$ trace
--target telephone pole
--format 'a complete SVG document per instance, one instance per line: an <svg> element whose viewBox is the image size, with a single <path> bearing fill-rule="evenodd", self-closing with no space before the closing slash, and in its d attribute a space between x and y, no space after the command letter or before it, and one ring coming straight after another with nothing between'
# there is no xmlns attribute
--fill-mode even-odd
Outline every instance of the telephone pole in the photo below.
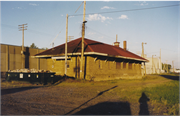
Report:
<svg viewBox="0 0 180 116"><path fill-rule="evenodd" d="M159 63L159 68L161 74L162 69L161 56L161 50L160 48L160 52Z"/></svg>
<svg viewBox="0 0 180 116"><path fill-rule="evenodd" d="M144 48L143 44L147 44L148 43L143 43L142 41L142 52L141 57L145 58L144 57Z"/></svg>
<svg viewBox="0 0 180 116"><path fill-rule="evenodd" d="M82 45L81 58L80 71L80 79L83 79L84 77L84 71L83 67L84 61L83 59L84 55L84 42L85 28L85 23L88 21L85 21L85 17L86 5L86 1L84 1L84 5L83 18L82 31Z"/></svg>
<svg viewBox="0 0 180 116"><path fill-rule="evenodd" d="M148 43L143 43L142 41L142 52L141 57L145 58L143 57L145 57L144 54L144 48L143 44L147 44ZM145 76L146 74L146 69L145 62L141 65L143 65L144 71L143 70Z"/></svg>
<svg viewBox="0 0 180 116"><path fill-rule="evenodd" d="M27 22L26 24L18 25L19 27L18 26L19 31L22 31L22 48L21 52L22 58L22 70L25 66L25 62L24 49L24 30L27 30L27 26L24 25L27 25Z"/></svg>
<svg viewBox="0 0 180 116"><path fill-rule="evenodd" d="M154 71L153 68L154 70L154 65L153 56L157 56L156 55L152 55L152 75ZM156 72L156 69L155 70Z"/></svg>
<svg viewBox="0 0 180 116"><path fill-rule="evenodd" d="M67 76L67 47L68 33L68 13L66 16L66 37L65 50L65 76Z"/></svg>

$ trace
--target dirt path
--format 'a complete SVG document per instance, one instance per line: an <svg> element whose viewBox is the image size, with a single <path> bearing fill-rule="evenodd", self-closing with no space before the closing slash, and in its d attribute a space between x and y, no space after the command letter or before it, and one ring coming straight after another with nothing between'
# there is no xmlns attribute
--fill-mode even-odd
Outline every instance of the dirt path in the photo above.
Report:
<svg viewBox="0 0 180 116"><path fill-rule="evenodd" d="M96 114L96 115L100 114L105 115L105 114L114 115L112 114L121 115L138 115L140 110L140 103L138 102L139 98L133 101L129 101L121 99L122 93L116 91L130 89L141 87L140 88L147 86L152 86L170 81L172 81L168 79L164 79L159 81L155 80L146 80L144 81L140 80L130 81L123 83L95 82L84 82L86 83L81 82L77 83L73 82L63 82L56 86L43 87L41 86L26 87L16 88L11 88L5 89L3 86L1 89L1 114L4 115L51 115L78 114L76 115L83 114L85 115L90 114ZM167 112L167 108L157 103L148 102L148 113L152 115L162 115ZM158 111L157 107L161 107L162 111Z"/></svg>

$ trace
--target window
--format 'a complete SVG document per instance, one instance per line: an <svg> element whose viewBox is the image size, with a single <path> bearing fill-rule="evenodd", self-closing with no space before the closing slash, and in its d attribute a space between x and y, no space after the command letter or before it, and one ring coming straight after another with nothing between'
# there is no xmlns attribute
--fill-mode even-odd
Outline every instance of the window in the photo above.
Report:
<svg viewBox="0 0 180 116"><path fill-rule="evenodd" d="M132 63L129 63L129 69L132 69Z"/></svg>
<svg viewBox="0 0 180 116"><path fill-rule="evenodd" d="M116 62L116 69L121 69L121 62Z"/></svg>
<svg viewBox="0 0 180 116"><path fill-rule="evenodd" d="M123 69L127 68L126 67L126 63L124 61L123 63Z"/></svg>
<svg viewBox="0 0 180 116"><path fill-rule="evenodd" d="M103 61L99 60L99 69L102 69L102 62Z"/></svg>
<svg viewBox="0 0 180 116"><path fill-rule="evenodd" d="M108 61L108 69L111 69L111 63L112 62Z"/></svg>

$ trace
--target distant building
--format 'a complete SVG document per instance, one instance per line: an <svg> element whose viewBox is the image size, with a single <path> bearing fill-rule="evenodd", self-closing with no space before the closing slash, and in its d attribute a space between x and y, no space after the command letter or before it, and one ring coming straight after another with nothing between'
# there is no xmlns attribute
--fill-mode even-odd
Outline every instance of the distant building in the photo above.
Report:
<svg viewBox="0 0 180 116"><path fill-rule="evenodd" d="M145 58L150 62L147 62L145 63L146 67L146 74L159 74L163 72L162 70L162 66L161 59L158 57L146 57L145 55Z"/></svg>
<svg viewBox="0 0 180 116"><path fill-rule="evenodd" d="M124 43L124 47L123 48L119 47L119 42L115 42L114 45L110 45L96 41L95 41L88 39L84 39L84 64L83 69L84 75L84 79L89 80L99 81L101 80L122 79L133 79L142 78L141 69L141 63L147 62L148 60L128 51L126 48L126 41L122 42ZM64 75L65 69L65 44L63 44L56 47L47 50L37 54L33 57L39 58L43 58L47 59L47 66L48 70L50 70L57 73L55 74L58 75ZM67 76L76 78L80 78L80 67L81 47L82 43L81 42L82 38L79 38L68 42L68 47L67 51L68 53L67 72Z"/></svg>

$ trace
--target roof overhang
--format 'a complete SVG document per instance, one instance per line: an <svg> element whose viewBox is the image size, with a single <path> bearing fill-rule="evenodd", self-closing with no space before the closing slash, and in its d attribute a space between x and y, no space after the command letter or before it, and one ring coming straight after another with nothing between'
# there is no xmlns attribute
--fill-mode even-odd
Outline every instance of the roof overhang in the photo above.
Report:
<svg viewBox="0 0 180 116"><path fill-rule="evenodd" d="M119 56L111 55L103 53L93 52L85 52L84 55L96 55L105 56L119 58L127 59L140 61L144 62L148 62L148 60L146 60L135 58L129 57ZM53 58L51 59L55 58L53 59L58 58L64 58L62 57L66 55L64 54L58 54L56 55L45 55L31 56L34 58ZM72 56L81 55L81 53L67 53L68 56Z"/></svg>

